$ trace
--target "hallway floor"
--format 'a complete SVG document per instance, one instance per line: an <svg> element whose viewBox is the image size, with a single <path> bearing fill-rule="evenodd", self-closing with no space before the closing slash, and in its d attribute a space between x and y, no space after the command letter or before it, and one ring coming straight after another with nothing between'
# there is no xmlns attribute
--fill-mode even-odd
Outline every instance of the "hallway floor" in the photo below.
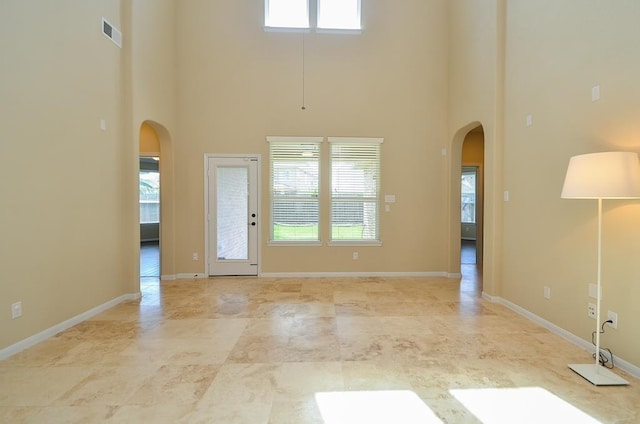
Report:
<svg viewBox="0 0 640 424"><path fill-rule="evenodd" d="M159 242L143 242L140 247L140 275L142 278L153 277L160 277L160 261Z"/></svg>
<svg viewBox="0 0 640 424"><path fill-rule="evenodd" d="M481 299L474 265L464 265L462 280L438 278L317 278L295 279L225 278L171 281L146 279L141 300L123 303L0 363L0 422L23 423L72 423L103 422L126 423L297 423L494 423L501 422L640 423L640 381L630 377L631 387L594 387L567 368L568 363L592 361L590 354L507 309Z"/></svg>

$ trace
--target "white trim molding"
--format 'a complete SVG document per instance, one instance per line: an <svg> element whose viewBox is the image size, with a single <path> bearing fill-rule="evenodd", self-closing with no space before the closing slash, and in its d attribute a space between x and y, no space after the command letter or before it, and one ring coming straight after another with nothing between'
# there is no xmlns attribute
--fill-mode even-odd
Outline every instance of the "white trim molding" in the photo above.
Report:
<svg viewBox="0 0 640 424"><path fill-rule="evenodd" d="M53 336L111 308L122 302L132 300L138 300L141 296L140 292L139 293L126 294L91 309L56 325L16 343L0 350L0 360L3 360L37 344Z"/></svg>
<svg viewBox="0 0 640 424"><path fill-rule="evenodd" d="M293 136L266 136L266 142L289 143L321 143L324 141L324 137L310 136L299 136L301 137Z"/></svg>
<svg viewBox="0 0 640 424"><path fill-rule="evenodd" d="M203 279L207 278L206 274L204 273L180 273L176 275L174 279L179 279L177 280L184 279Z"/></svg>
<svg viewBox="0 0 640 424"><path fill-rule="evenodd" d="M444 277L449 278L447 272L302 272L298 273L260 273L258 277L265 278L322 278L345 277L350 277L354 278L363 277Z"/></svg>
<svg viewBox="0 0 640 424"><path fill-rule="evenodd" d="M553 333L578 346L590 352L594 352L594 345L566 330L507 300L498 296L492 296L484 292L481 297L490 302L500 304L512 310L522 316L538 324ZM640 378L640 367L622 359L620 357L616 357L615 361L618 368L637 378Z"/></svg>
<svg viewBox="0 0 640 424"><path fill-rule="evenodd" d="M344 143L377 143L382 144L385 138L377 137L327 137L329 143L337 142Z"/></svg>

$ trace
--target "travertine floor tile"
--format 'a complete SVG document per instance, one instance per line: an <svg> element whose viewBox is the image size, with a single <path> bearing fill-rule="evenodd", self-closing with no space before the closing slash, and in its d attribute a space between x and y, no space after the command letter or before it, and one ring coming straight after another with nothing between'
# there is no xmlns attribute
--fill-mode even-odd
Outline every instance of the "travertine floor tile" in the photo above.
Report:
<svg viewBox="0 0 640 424"><path fill-rule="evenodd" d="M348 412L349 398L358 403L370 394L377 408L389 399L411 399L426 423L481 423L472 410L455 396L456 390L540 388L603 423L640 423L640 382L630 376L631 386L598 388L586 382L566 367L569 362L591 362L590 354L506 308L482 300L475 273L460 280L438 278L226 278L142 283L143 296L139 301L123 303L0 363L0 422L23 423L81 423L104 422L122 423L325 424L326 416ZM318 399L333 399L348 410L323 410ZM379 414L394 413L392 405ZM495 404L498 410L509 406Z"/></svg>

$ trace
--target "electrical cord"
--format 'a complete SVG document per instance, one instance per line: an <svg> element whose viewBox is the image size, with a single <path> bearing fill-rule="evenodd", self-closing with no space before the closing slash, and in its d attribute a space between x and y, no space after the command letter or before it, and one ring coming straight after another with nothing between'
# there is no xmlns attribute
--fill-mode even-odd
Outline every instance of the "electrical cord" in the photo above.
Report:
<svg viewBox="0 0 640 424"><path fill-rule="evenodd" d="M603 348L601 347L598 353L599 357L599 363L603 366L609 369L614 369L614 356L612 352L609 348ZM614 322L612 320L608 320L603 322L601 326L600 334L604 334L605 332L604 328L605 324L610 323L612 324ZM592 344L596 347L595 339L596 331L592 331ZM608 357L602 352L608 352L609 356ZM596 353L591 356L595 359Z"/></svg>

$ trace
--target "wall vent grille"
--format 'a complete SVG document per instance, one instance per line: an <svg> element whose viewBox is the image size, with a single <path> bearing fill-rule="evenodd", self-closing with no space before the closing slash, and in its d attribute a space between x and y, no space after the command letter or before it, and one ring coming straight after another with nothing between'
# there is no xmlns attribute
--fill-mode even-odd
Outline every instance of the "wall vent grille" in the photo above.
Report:
<svg viewBox="0 0 640 424"><path fill-rule="evenodd" d="M112 25L103 17L102 20L102 31L105 36L115 43L118 47L122 48L122 33L116 28Z"/></svg>

